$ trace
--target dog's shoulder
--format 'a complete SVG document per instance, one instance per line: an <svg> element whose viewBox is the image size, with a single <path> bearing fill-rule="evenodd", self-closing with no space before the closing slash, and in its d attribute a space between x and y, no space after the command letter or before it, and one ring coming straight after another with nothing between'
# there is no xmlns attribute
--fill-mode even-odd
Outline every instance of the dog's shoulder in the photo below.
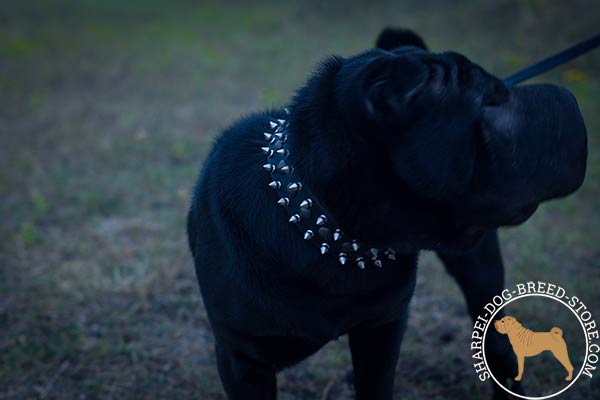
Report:
<svg viewBox="0 0 600 400"><path fill-rule="evenodd" d="M278 210L271 190L266 190L270 177L262 168L266 158L260 148L265 145L264 133L270 131L269 122L284 117L284 110L269 110L241 118L223 131L216 139L211 150L206 158L194 189L187 222L188 238L194 254L194 245L198 236L209 237L223 235L221 242L233 244L240 239L239 231L252 232L252 238L264 239L273 235L271 226ZM208 229L207 226L214 226L216 229Z"/></svg>

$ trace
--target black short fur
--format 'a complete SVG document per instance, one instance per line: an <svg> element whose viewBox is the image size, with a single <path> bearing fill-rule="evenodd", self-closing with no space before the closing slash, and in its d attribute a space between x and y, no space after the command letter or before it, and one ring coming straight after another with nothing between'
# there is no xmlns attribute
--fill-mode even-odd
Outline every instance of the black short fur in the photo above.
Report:
<svg viewBox="0 0 600 400"><path fill-rule="evenodd" d="M513 175L502 141L498 142L506 118L517 118L527 99L544 90L544 98L555 97L562 110L573 108L569 96L559 89L542 87L510 92L503 83L463 57L453 53L431 55L420 37L409 31L384 30L377 42L380 47L350 58L332 57L323 62L290 104L291 116L277 109L243 118L222 132L206 161L195 189L187 223L188 237L204 302L215 336L219 372L229 399L274 399L276 395L275 374L279 369L298 362L341 335L349 334L357 399L391 399L395 366L414 288L418 250L427 248L436 250L465 293L471 315L476 316L487 301L503 289L503 270L495 227L524 221L540 201L573 191L582 181L579 169L555 174L551 189L535 170ZM267 186L271 176L260 167L266 160L260 150L270 121L276 118L289 119L291 156L298 175L333 213L347 232L373 242L392 241L400 252L397 260L381 269L341 267L334 256L322 256L312 242L304 241L297 227L289 223L286 211L276 204L275 194ZM510 378L517 371L508 344L493 336L488 341L490 362L499 378ZM528 154L517 165L528 166ZM500 133L487 137L490 129Z"/></svg>

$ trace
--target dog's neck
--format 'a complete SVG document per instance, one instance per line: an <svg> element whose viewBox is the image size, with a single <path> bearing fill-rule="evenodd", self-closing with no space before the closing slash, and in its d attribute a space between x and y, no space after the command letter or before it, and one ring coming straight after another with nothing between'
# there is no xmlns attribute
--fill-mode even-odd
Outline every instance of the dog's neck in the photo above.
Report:
<svg viewBox="0 0 600 400"><path fill-rule="evenodd" d="M296 173L292 159L291 152L293 148L290 144L288 133L289 122L284 119L273 119L268 122L270 131L263 133L267 144L261 148L268 161L262 166L271 176L269 187L277 192L278 196L277 204L285 208L289 216L289 223L295 224L299 228L299 232L305 240L314 242L323 256L333 254L340 264L355 263L360 269L365 269L368 264L381 268L384 262L392 262L396 260L396 251L391 247L387 246L379 247L374 244L366 243L345 234L343 229L335 220L332 214L318 198L311 189ZM286 109L286 115L290 115L290 110Z"/></svg>
<svg viewBox="0 0 600 400"><path fill-rule="evenodd" d="M517 321L516 320L511 328L507 333L510 341L512 342L517 341L522 343L530 341L531 336L534 332L527 328Z"/></svg>

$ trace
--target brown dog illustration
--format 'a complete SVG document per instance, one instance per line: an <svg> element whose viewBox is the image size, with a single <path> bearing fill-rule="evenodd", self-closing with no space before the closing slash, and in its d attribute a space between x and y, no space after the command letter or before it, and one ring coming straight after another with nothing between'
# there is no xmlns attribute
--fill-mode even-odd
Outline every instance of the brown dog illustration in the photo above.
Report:
<svg viewBox="0 0 600 400"><path fill-rule="evenodd" d="M568 355L567 345L563 337L562 329L554 327L548 332L534 332L526 328L512 316L507 316L499 320L494 321L494 326L497 331L502 334L507 334L518 362L518 374L514 380L521 381L524 369L524 361L525 357L531 357L537 355L546 350L550 351L554 356L563 366L567 370L568 374L565 380L568 381L572 380L573 368Z"/></svg>

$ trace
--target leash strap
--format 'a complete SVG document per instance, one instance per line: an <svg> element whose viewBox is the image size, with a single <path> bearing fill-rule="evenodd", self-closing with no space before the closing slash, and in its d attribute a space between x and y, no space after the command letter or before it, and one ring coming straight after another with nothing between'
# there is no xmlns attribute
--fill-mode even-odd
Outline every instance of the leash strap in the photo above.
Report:
<svg viewBox="0 0 600 400"><path fill-rule="evenodd" d="M505 84L509 86L514 85L529 79L557 66L567 62L600 46L600 34L595 35L552 56L546 58L509 76L503 79Z"/></svg>

